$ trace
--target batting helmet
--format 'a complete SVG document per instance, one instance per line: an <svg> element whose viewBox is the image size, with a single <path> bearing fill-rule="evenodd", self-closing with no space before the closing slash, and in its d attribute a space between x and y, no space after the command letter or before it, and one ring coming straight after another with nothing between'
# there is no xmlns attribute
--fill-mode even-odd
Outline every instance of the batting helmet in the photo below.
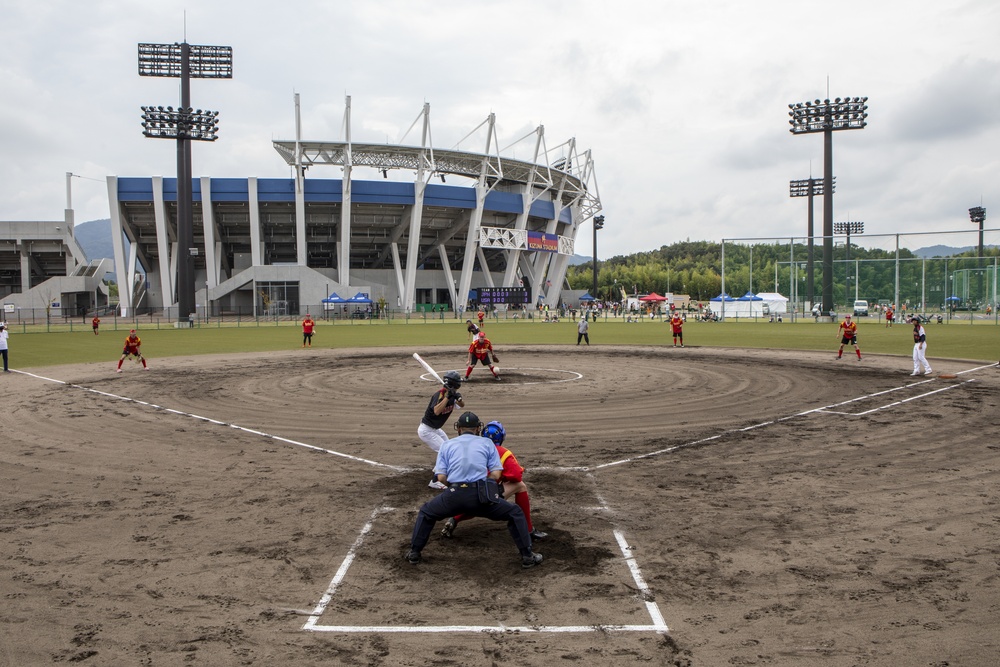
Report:
<svg viewBox="0 0 1000 667"><path fill-rule="evenodd" d="M460 375L457 371L451 370L453 371L448 371L443 375L443 379L445 386L451 389L456 389L460 387L462 380Z"/></svg>
<svg viewBox="0 0 1000 667"><path fill-rule="evenodd" d="M482 436L488 438L493 441L495 445L499 446L503 444L506 434L502 423L496 421L492 421L487 423L482 432Z"/></svg>

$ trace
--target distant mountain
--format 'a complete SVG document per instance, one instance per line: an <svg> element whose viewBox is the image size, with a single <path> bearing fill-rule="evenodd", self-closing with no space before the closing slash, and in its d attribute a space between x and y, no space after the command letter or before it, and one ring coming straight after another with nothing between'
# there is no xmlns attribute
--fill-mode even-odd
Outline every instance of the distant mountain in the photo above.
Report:
<svg viewBox="0 0 1000 667"><path fill-rule="evenodd" d="M574 254L570 258L568 262L569 266L574 266L584 264L591 262L592 258L589 256L583 256Z"/></svg>
<svg viewBox="0 0 1000 667"><path fill-rule="evenodd" d="M976 250L978 246L955 247L940 245L933 246L922 248L912 251L914 255L922 258L943 257L947 257L957 255L972 250ZM985 245L984 248L993 248L997 246Z"/></svg>
<svg viewBox="0 0 1000 667"><path fill-rule="evenodd" d="M74 226L74 235L78 243L86 254L88 260L103 258L114 259L110 219L101 219L81 223Z"/></svg>

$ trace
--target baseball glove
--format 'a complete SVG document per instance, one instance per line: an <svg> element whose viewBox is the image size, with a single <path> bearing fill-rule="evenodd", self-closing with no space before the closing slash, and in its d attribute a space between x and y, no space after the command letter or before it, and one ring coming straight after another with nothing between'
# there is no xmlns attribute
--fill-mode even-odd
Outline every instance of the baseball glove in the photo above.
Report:
<svg viewBox="0 0 1000 667"><path fill-rule="evenodd" d="M492 355L492 359L494 363L499 363L499 359L497 355L493 354L495 355Z"/></svg>

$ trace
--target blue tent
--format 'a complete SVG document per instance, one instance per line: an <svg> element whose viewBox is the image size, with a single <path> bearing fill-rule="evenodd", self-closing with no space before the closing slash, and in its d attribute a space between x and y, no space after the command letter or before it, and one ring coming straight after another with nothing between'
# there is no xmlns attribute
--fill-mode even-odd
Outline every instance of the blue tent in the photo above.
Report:
<svg viewBox="0 0 1000 667"><path fill-rule="evenodd" d="M579 297L579 301L585 301L589 302L597 300L592 296L588 292Z"/></svg>
<svg viewBox="0 0 1000 667"><path fill-rule="evenodd" d="M958 297L953 295L951 296L946 298L946 301L960 301L962 300Z"/></svg>
<svg viewBox="0 0 1000 667"><path fill-rule="evenodd" d="M349 301L341 297L336 293L332 293L330 296L322 300L322 303L333 304L345 304Z"/></svg>
<svg viewBox="0 0 1000 667"><path fill-rule="evenodd" d="M736 300L740 301L763 301L763 299L749 291L745 295Z"/></svg>
<svg viewBox="0 0 1000 667"><path fill-rule="evenodd" d="M359 292L355 295L346 301L346 303L357 304L370 304L374 302L365 296L364 293Z"/></svg>
<svg viewBox="0 0 1000 667"><path fill-rule="evenodd" d="M716 297L710 299L710 302L723 302L729 303L734 302L737 300L725 293L723 293Z"/></svg>

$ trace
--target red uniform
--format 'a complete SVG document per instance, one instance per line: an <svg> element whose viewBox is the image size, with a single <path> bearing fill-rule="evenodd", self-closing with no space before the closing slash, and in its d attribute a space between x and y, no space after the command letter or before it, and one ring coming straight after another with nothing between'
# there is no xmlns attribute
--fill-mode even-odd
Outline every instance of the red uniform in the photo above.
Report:
<svg viewBox="0 0 1000 667"><path fill-rule="evenodd" d="M148 369L146 360L140 352L141 340L134 330L126 337L124 344L123 351L118 363L117 372L121 373L121 368L123 361L131 355L136 357L142 364L144 369Z"/></svg>
<svg viewBox="0 0 1000 667"><path fill-rule="evenodd" d="M524 468L520 466L513 452L500 445L495 445L503 466L499 483L518 483L522 481ZM522 510L525 516L529 532L535 532L531 518L530 501L527 491L522 491L515 494L514 501ZM467 517L463 515L458 515L453 518L456 524Z"/></svg>
<svg viewBox="0 0 1000 667"><path fill-rule="evenodd" d="M849 344L854 346L858 360L862 359L860 349L857 340L857 324L850 320L850 316L845 316L845 320L840 325L838 332L842 333L841 343L837 358L841 359L844 345Z"/></svg>
<svg viewBox="0 0 1000 667"><path fill-rule="evenodd" d="M484 311L480 310L477 314L478 322L480 327L482 327L484 323L485 314Z"/></svg>
<svg viewBox="0 0 1000 667"><path fill-rule="evenodd" d="M311 347L311 340L313 335L315 324L314 320L308 314L302 322L303 340L302 347Z"/></svg>
<svg viewBox="0 0 1000 667"><path fill-rule="evenodd" d="M683 342L683 335L682 333L683 321L679 314L674 313L670 321L673 337L673 343L676 348L679 339L681 347L684 347Z"/></svg>
<svg viewBox="0 0 1000 667"><path fill-rule="evenodd" d="M100 322L100 318L96 315L92 320L92 327L95 334L96 335L98 335L98 331Z"/></svg>
<svg viewBox="0 0 1000 667"><path fill-rule="evenodd" d="M488 366L495 379L499 381L500 377L493 363L497 359L491 341L486 337L484 333L480 332L476 336L468 348L469 356L469 361L466 372L465 378L468 379L474 367L477 362Z"/></svg>
<svg viewBox="0 0 1000 667"><path fill-rule="evenodd" d="M886 325L887 327L891 327L892 325L894 314L893 310L891 308L887 308L886 313L885 311Z"/></svg>

